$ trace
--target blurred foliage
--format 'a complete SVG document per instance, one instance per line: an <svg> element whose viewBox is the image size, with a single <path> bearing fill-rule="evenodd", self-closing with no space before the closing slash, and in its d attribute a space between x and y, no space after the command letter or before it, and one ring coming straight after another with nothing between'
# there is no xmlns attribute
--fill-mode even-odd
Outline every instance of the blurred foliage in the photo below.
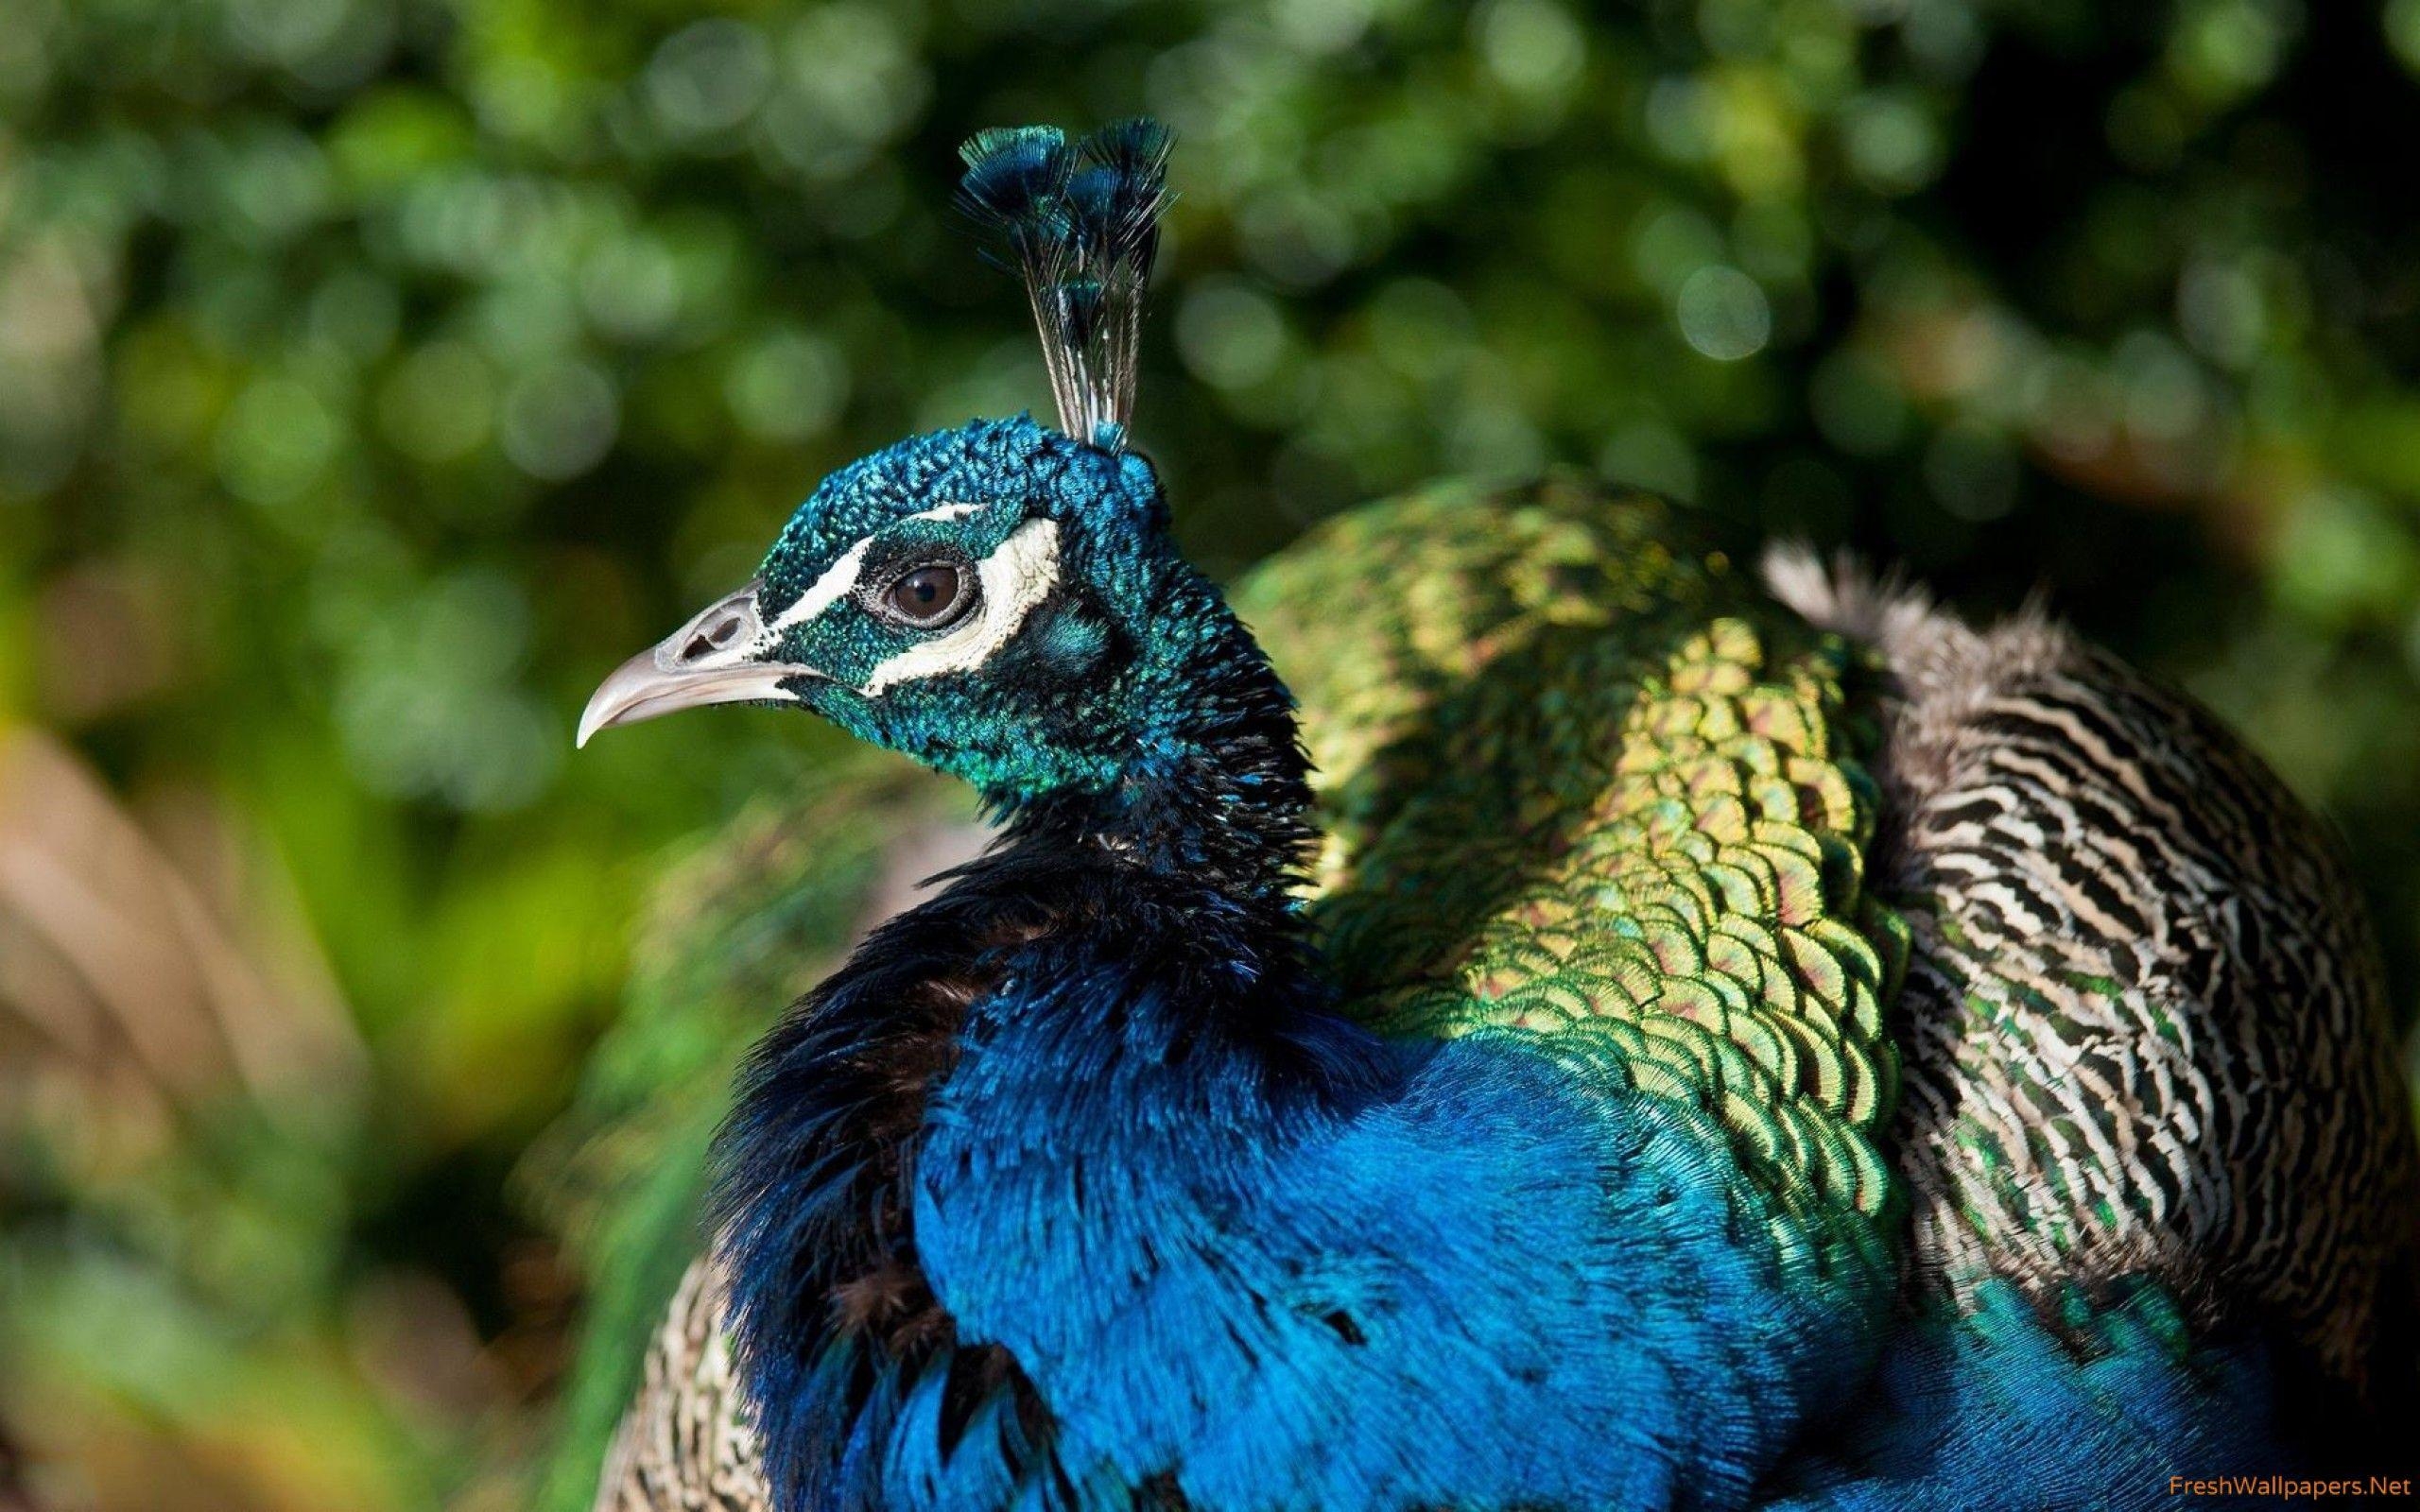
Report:
<svg viewBox="0 0 2420 1512"><path fill-rule="evenodd" d="M1015 291L981 270L946 212L955 142L984 124L1156 112L1180 131L1179 187L1137 424L1205 561L1229 572L1352 501L1448 471L1502 475L1571 460L1754 523L1896 558L1982 610L2043 587L2091 631L2208 697L2346 827L2404 985L2420 953L2420 169L2403 138L2420 69L2420 1L1664 0L1596 13L1558 1L735 0L15 0L0 28L0 726L23 730L66 809L15 796L22 830L0 829L0 1403L65 1506L518 1506L563 1363L578 1270L524 1153L560 1117L630 974L635 901L670 844L840 758L809 720L733 712L569 750L575 712L602 671L735 580L822 471L911 429L1038 404L1046 393ZM141 910L112 910L139 875L209 988L171 1010L106 980ZM126 834L117 869L86 873L59 819L95 793ZM175 1012L210 1043L316 1045L224 1076L176 1051ZM102 1116L139 1083L151 1117Z"/></svg>

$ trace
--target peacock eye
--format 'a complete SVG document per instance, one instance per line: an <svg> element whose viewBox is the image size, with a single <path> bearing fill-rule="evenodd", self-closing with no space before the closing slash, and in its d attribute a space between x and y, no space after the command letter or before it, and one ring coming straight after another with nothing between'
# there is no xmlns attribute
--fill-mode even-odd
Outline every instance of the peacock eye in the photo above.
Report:
<svg viewBox="0 0 2420 1512"><path fill-rule="evenodd" d="M935 628L959 616L971 596L967 575L957 565L942 562L921 565L894 580L884 595L884 604L892 619L910 627L924 629Z"/></svg>

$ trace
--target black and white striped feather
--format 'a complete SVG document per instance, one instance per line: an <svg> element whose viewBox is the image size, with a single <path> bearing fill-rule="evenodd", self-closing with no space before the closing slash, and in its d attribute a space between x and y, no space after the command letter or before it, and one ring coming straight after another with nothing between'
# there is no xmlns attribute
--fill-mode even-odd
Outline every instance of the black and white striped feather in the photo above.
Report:
<svg viewBox="0 0 2420 1512"><path fill-rule="evenodd" d="M1912 591L1784 551L1767 563L1774 591L1813 622L1876 647L1886 665L1883 829L1870 874L1912 927L1911 967L1895 1019L1904 1069L1897 1163L1915 1201L1913 1250L1921 1282L1963 1295L1990 1275L2015 1279L2048 1304L2064 1289L2147 1272L2169 1282L2205 1314L2256 1310L2284 1324L2336 1378L2358 1384L2372 1372L2379 1314L2409 1306L2408 1263L2420 1185L2375 938L2334 839L2212 715L2032 610L1979 632Z"/></svg>

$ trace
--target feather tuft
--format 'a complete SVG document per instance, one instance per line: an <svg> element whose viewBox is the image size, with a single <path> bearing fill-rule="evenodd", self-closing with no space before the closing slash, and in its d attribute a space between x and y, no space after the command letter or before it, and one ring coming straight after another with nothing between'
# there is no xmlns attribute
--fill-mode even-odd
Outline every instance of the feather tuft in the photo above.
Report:
<svg viewBox="0 0 2420 1512"><path fill-rule="evenodd" d="M1163 125L1147 117L1113 123L1073 146L1057 128L997 128L979 132L960 149L967 166L957 197L961 211L997 245L993 256L1022 280L1035 318L1062 428L1068 435L1113 452L1124 449L1132 414L1145 297L1167 202L1167 171L1173 137Z"/></svg>
<svg viewBox="0 0 2420 1512"><path fill-rule="evenodd" d="M976 220L1011 232L1046 226L1057 214L1057 200L1063 192L1072 163L1063 132L1053 127L991 128L971 138L960 150L967 166L959 186L959 204Z"/></svg>

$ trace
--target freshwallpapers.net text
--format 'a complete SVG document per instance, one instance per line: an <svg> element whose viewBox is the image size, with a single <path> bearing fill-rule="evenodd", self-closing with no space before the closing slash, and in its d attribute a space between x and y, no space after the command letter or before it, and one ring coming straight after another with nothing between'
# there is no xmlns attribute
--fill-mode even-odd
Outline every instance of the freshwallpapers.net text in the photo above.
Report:
<svg viewBox="0 0 2420 1512"><path fill-rule="evenodd" d="M2413 1479L2377 1476L2360 1479L2328 1480L2293 1477L2240 1475L2204 1478L2171 1475L2168 1489L2171 1496L2216 1497L2255 1497L2289 1501L2375 1496L2410 1498L2413 1493Z"/></svg>

